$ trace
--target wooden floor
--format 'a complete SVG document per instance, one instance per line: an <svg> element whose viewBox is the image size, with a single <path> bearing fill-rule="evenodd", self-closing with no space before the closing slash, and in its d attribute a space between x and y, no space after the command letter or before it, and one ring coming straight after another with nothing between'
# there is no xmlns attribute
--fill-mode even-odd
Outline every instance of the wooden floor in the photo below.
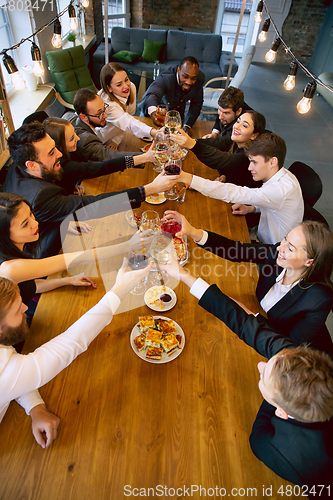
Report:
<svg viewBox="0 0 333 500"><path fill-rule="evenodd" d="M102 332L85 353L40 390L50 410L61 418L58 437L48 450L41 449L32 437L30 420L19 405L12 402L0 426L0 500L75 500L80 499L117 500L133 496L182 499L189 498L264 498L263 488L273 487L271 498L281 498L276 493L279 487L288 483L279 478L253 456L249 444L251 428L262 399L258 387L259 376L256 365L262 358L243 343L217 319L199 307L196 300L182 283L174 286L178 300L176 307L164 314L177 321L185 333L186 346L177 360L157 366L141 360L133 351L129 342L130 333L139 316L151 313L141 298L130 296L125 300L122 310ZM25 348L30 351L62 332L100 299L112 281L119 261L101 263L102 278L96 278L98 290L63 288L44 294L38 307ZM255 293L257 274L255 266L229 263L198 248L189 240L189 261L186 267L197 276L202 275L209 283L217 283L224 292L243 302L253 310L258 308ZM195 191L187 191L185 203L169 202L155 207L161 216L166 208L176 208L187 216L193 225L215 231L232 238L248 241L249 237L244 217L232 217L230 205L205 197ZM150 164L143 170L131 170L85 182L86 191L90 194L144 184L155 177ZM121 239L133 233L122 212L110 222L104 219L93 221L94 233L84 240L85 245L93 245L98 235L106 241ZM217 173L198 162L192 152L182 165L184 169L214 179ZM128 135L123 143L125 150L137 150L144 142ZM211 129L211 123L201 121L193 128L197 138ZM68 249L81 245L80 238L73 236L68 241ZM95 266L89 268L89 275L97 277ZM143 202L144 209L154 208Z"/></svg>

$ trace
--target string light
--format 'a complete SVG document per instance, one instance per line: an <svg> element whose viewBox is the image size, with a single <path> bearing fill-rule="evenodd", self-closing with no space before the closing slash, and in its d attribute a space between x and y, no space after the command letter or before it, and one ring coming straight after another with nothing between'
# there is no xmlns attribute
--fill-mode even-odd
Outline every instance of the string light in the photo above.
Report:
<svg viewBox="0 0 333 500"><path fill-rule="evenodd" d="M31 51L31 55L33 62L33 68L32 66L33 71L36 76L42 76L44 73L44 69L41 56L40 50L38 46L33 42L32 43Z"/></svg>
<svg viewBox="0 0 333 500"><path fill-rule="evenodd" d="M17 90L23 90L25 87L25 82L23 78L19 72L17 67L12 57L5 53L3 55L3 63L7 71L10 76L12 85Z"/></svg>
<svg viewBox="0 0 333 500"><path fill-rule="evenodd" d="M292 62L290 66L289 74L288 75L284 82L284 88L288 91L293 90L295 86L295 79L297 72L298 68L298 64L296 62Z"/></svg>
<svg viewBox="0 0 333 500"><path fill-rule="evenodd" d="M298 102L297 107L297 111L301 114L305 114L310 110L313 97L315 93L316 89L316 82L314 81L312 82L307 84L307 85L303 92L303 98Z"/></svg>
<svg viewBox="0 0 333 500"><path fill-rule="evenodd" d="M260 0L257 6L257 10L256 13L254 17L254 22L256 23L260 23L262 19L263 4L263 0Z"/></svg>
<svg viewBox="0 0 333 500"><path fill-rule="evenodd" d="M281 43L281 39L279 38L277 38L274 42L270 50L266 53L265 58L267 62L274 62L276 58L276 54L279 47Z"/></svg>
<svg viewBox="0 0 333 500"><path fill-rule="evenodd" d="M89 7L89 0L82 0L82 6L85 8Z"/></svg>
<svg viewBox="0 0 333 500"><path fill-rule="evenodd" d="M270 26L270 18L266 19L263 25L262 30L259 34L258 39L261 43L262 42L266 41L267 37L267 33Z"/></svg>
<svg viewBox="0 0 333 500"><path fill-rule="evenodd" d="M51 42L54 48L61 48L62 44L61 35L61 24L58 18L54 21L53 29L54 27L54 33Z"/></svg>
<svg viewBox="0 0 333 500"><path fill-rule="evenodd" d="M71 3L68 8L69 20L69 26L72 31L76 31L78 27L75 10L74 6Z"/></svg>

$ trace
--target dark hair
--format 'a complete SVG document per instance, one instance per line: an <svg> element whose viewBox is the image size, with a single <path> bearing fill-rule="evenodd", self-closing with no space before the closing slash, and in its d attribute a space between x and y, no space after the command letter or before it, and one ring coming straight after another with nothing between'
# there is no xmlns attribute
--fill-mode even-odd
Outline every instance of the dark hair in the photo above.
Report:
<svg viewBox="0 0 333 500"><path fill-rule="evenodd" d="M257 155L263 156L267 163L271 158L276 157L278 161L278 167L279 169L283 167L284 162L286 154L286 146L285 142L281 137L274 133L268 133L266 132L259 136L253 141L250 142L245 148L245 152L246 156L259 156Z"/></svg>
<svg viewBox="0 0 333 500"><path fill-rule="evenodd" d="M197 65L199 68L199 63L195 57L191 56L186 56L180 63L179 68L183 68L181 67L187 62L191 63L193 65Z"/></svg>
<svg viewBox="0 0 333 500"><path fill-rule="evenodd" d="M0 241L0 263L17 258L21 259L24 258L38 257L40 252L40 246L39 241L26 244L23 252L17 248L10 238L10 227L12 219L15 218L22 203L25 203L32 210L30 203L22 197L11 193L0 193L0 232L1 236Z"/></svg>
<svg viewBox="0 0 333 500"><path fill-rule="evenodd" d="M47 119L43 122L47 134L55 141L55 145L57 149L61 152L64 158L69 159L71 158L67 150L66 144L65 133L65 127L71 123L66 120L60 118L56 118L52 117Z"/></svg>
<svg viewBox="0 0 333 500"><path fill-rule="evenodd" d="M101 71L100 76L100 84L103 90L111 100L117 102L122 108L126 113L126 108L117 97L113 93L109 91L108 86L109 88L113 77L117 72L124 71L126 72L124 68L119 64L114 62L111 62L105 65L104 65ZM129 95L127 100L127 104L132 104L134 101L134 97L131 87Z"/></svg>
<svg viewBox="0 0 333 500"><path fill-rule="evenodd" d="M310 284L317 283L326 285L333 289L333 285L330 278L333 270L333 234L327 226L321 222L308 220L302 222L300 225L303 231L306 242L306 251L309 259L313 259L311 266L307 267L305 272L301 275L305 282Z"/></svg>
<svg viewBox="0 0 333 500"><path fill-rule="evenodd" d="M243 91L235 87L229 86L219 97L218 101L218 105L222 108L226 109L227 108L231 108L235 112L244 107L244 95Z"/></svg>
<svg viewBox="0 0 333 500"><path fill-rule="evenodd" d="M26 161L38 161L38 158L36 150L33 144L42 140L46 137L46 133L44 125L38 122L34 122L32 123L23 125L11 134L8 139L8 145L11 157L19 167L26 169Z"/></svg>
<svg viewBox="0 0 333 500"><path fill-rule="evenodd" d="M78 115L82 113L83 114L87 114L87 102L93 101L97 96L96 92L90 89L86 88L82 88L77 91L74 98L73 105L75 110Z"/></svg>

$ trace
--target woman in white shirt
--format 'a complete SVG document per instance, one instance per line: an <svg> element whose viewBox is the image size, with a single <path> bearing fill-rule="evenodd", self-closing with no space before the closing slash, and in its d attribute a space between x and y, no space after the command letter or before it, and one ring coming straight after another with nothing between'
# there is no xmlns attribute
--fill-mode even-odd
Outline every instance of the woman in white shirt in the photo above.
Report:
<svg viewBox="0 0 333 500"><path fill-rule="evenodd" d="M274 245L246 243L230 240L218 234L194 228L182 215L173 211L167 211L165 217L169 219L175 219L182 224L182 229L176 236L190 235L199 246L227 260L235 262L251 262L259 265L259 278L256 290L256 294L261 306L267 314L269 325L283 335L289 337L296 344L307 342L313 347L326 352L333 357L333 346L331 338L325 324L327 317L333 305L333 285L331 281L331 276L333 269L333 234L324 224L314 221L304 221L289 232L281 242ZM233 270L228 269L228 275L235 279L241 279L242 275L236 276L238 267ZM268 321L260 315L256 318L263 322ZM249 314L253 313L240 303Z"/></svg>
<svg viewBox="0 0 333 500"><path fill-rule="evenodd" d="M137 138L154 137L158 131L133 117L136 109L136 87L130 80L124 68L118 63L111 62L105 65L102 69L100 75L100 81L102 89L97 93L108 106L106 110L107 117L106 122L106 126L102 128L96 128L96 132L99 138L105 143L113 142L117 148L124 136L124 132L132 132Z"/></svg>

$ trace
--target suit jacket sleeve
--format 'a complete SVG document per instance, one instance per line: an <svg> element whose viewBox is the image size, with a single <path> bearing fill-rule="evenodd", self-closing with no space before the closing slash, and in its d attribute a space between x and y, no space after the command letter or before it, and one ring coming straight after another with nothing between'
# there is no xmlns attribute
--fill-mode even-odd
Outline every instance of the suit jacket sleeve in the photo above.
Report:
<svg viewBox="0 0 333 500"><path fill-rule="evenodd" d="M102 143L98 138L98 137L93 134L87 134L86 137L82 135L78 144L77 147L80 153L86 158L90 158L94 161L98 162L102 162L113 158L118 155L113 154L116 153L110 148Z"/></svg>
<svg viewBox="0 0 333 500"><path fill-rule="evenodd" d="M192 150L199 160L207 166L211 168L217 169L221 174L225 174L227 176L227 180L229 180L229 176L240 164L244 159L243 155L236 154L218 150L218 149L207 144L204 139L202 140L198 140ZM245 162L248 166L248 161L245 157Z"/></svg>
<svg viewBox="0 0 333 500"><path fill-rule="evenodd" d="M260 354L268 358L270 358L283 349L288 348L296 347L294 343L289 339L279 334L271 328L265 323L260 322L251 314L249 315L231 299L222 293L216 285L212 285L206 291L199 301L199 305L222 321L242 340Z"/></svg>
<svg viewBox="0 0 333 500"><path fill-rule="evenodd" d="M197 81L195 85L196 87L194 96L191 99L190 104L189 111L183 123L191 127L192 127L197 119L201 111L203 103L203 94L204 74L201 72L199 72Z"/></svg>
<svg viewBox="0 0 333 500"><path fill-rule="evenodd" d="M143 108L145 116L149 116L148 113L148 109L150 106L154 106L158 107L164 95L168 94L170 83L170 78L169 80L170 75L165 75L162 73L153 81L147 90L144 96L143 104Z"/></svg>
<svg viewBox="0 0 333 500"><path fill-rule="evenodd" d="M64 170L64 176L62 180L62 184L65 185L69 181L78 181L78 180L94 178L105 175L120 171L124 171L126 167L126 162L125 157L121 158L117 157L118 158L113 158L100 162L91 161L83 162L77 162L70 160L63 160L61 163Z"/></svg>

